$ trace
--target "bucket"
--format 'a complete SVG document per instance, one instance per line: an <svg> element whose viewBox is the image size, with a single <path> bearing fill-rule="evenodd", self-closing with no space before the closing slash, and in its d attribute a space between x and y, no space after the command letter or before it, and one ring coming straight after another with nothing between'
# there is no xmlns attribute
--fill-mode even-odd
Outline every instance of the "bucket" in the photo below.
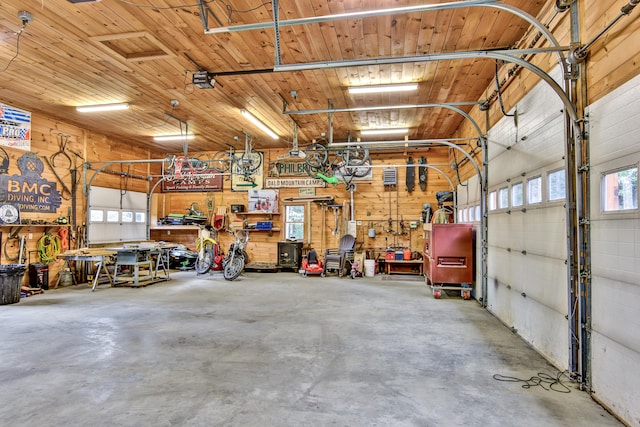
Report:
<svg viewBox="0 0 640 427"><path fill-rule="evenodd" d="M411 251L407 249L408 250L404 250L403 255L403 259L406 261L411 260Z"/></svg>
<svg viewBox="0 0 640 427"><path fill-rule="evenodd" d="M64 269L60 271L59 285L62 286L70 286L74 284L72 273L69 269Z"/></svg>
<svg viewBox="0 0 640 427"><path fill-rule="evenodd" d="M364 273L366 277L373 277L375 274L375 260L373 259L366 259L364 262Z"/></svg>
<svg viewBox="0 0 640 427"><path fill-rule="evenodd" d="M7 264L5 265L0 265L0 305L12 304L20 301L20 296L22 281L26 268L25 264Z"/></svg>

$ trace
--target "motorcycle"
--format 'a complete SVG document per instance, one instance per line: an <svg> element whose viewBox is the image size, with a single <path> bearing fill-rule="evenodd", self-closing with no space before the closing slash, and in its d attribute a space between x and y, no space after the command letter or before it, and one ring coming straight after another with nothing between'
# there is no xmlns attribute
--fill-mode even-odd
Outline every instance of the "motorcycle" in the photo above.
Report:
<svg viewBox="0 0 640 427"><path fill-rule="evenodd" d="M215 233L213 229L209 224L200 228L198 237L196 243L196 248L197 256L195 264L195 270L198 275L204 274L211 270L221 270L222 266L221 262L222 258L220 254L220 246L213 237Z"/></svg>
<svg viewBox="0 0 640 427"><path fill-rule="evenodd" d="M231 281L236 279L241 274L244 269L248 259L247 253L244 251L249 240L249 233L245 230L237 230L234 234L235 239L231 245L229 250L222 261L223 274L225 279Z"/></svg>

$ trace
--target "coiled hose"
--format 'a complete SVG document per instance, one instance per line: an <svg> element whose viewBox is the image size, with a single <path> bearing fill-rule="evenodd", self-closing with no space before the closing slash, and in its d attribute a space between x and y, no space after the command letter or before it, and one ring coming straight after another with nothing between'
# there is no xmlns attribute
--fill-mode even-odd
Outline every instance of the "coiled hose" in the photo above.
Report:
<svg viewBox="0 0 640 427"><path fill-rule="evenodd" d="M61 241L59 236L55 236L50 233L46 233L37 241L37 249L41 262L48 264L54 261L56 257L56 255L60 253Z"/></svg>

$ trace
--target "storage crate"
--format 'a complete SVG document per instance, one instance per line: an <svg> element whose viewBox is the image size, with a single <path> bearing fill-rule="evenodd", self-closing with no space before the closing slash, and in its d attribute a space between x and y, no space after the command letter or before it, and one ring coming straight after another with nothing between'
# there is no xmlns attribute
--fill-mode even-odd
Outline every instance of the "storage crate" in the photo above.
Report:
<svg viewBox="0 0 640 427"><path fill-rule="evenodd" d="M271 230L273 227L273 222L271 221L258 221L256 225L256 229L259 230Z"/></svg>

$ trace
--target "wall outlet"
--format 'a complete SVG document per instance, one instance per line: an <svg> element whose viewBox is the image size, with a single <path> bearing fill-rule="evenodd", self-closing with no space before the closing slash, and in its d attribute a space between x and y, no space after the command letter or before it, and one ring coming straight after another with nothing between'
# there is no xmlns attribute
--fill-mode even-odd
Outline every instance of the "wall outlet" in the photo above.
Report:
<svg viewBox="0 0 640 427"><path fill-rule="evenodd" d="M33 235L32 233L28 233L28 238L29 240L33 239Z"/></svg>
<svg viewBox="0 0 640 427"><path fill-rule="evenodd" d="M167 230L167 235L170 235L171 234L171 230Z"/></svg>

